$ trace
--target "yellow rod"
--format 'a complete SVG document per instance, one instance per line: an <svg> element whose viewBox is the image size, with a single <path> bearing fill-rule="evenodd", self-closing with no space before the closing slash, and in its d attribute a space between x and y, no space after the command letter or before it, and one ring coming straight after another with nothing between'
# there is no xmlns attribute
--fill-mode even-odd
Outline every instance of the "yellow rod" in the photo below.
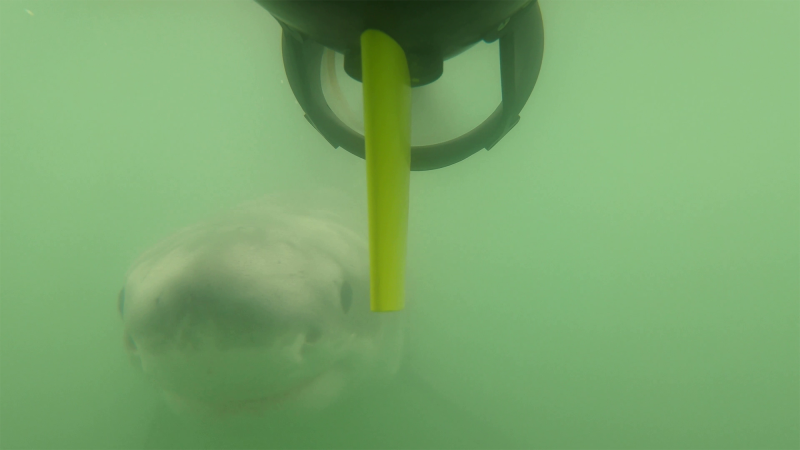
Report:
<svg viewBox="0 0 800 450"><path fill-rule="evenodd" d="M406 58L402 49L391 37L377 30L366 30L361 36L362 76L364 108L369 227L371 294L371 310L377 312L396 311L404 309L406 251L407 239L410 167L410 91L409 72Z"/></svg>

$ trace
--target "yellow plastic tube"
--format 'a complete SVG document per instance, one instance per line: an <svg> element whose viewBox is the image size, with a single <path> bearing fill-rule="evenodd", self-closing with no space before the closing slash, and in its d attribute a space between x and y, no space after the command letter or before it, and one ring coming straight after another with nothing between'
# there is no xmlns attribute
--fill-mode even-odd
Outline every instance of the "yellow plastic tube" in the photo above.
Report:
<svg viewBox="0 0 800 450"><path fill-rule="evenodd" d="M410 91L409 72L406 58L402 49L391 37L377 30L367 30L361 36L362 78L363 90L369 225L371 310L378 312L402 310L404 306L406 253L410 170Z"/></svg>

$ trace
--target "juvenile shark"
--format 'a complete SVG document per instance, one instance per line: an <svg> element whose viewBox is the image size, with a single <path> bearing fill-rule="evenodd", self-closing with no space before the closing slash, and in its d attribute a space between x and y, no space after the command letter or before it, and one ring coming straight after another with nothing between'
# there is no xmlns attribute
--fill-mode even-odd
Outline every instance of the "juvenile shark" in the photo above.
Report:
<svg viewBox="0 0 800 450"><path fill-rule="evenodd" d="M364 215L342 195L320 192L302 196L273 196L249 203L175 233L142 254L129 270L117 303L123 321L125 346L133 361L158 388L175 411L206 416L223 416L292 411L321 411L358 388L390 379L398 371L403 347L403 313L381 314L369 311L369 267Z"/></svg>

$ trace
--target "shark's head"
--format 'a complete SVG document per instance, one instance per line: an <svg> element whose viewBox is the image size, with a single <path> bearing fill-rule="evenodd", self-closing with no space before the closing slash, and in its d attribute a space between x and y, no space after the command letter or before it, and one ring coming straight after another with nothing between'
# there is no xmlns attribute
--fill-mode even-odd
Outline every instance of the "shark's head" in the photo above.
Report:
<svg viewBox="0 0 800 450"><path fill-rule="evenodd" d="M182 230L143 254L132 267L119 297L119 309L124 322L126 349L176 409L212 415L323 408L351 389L394 373L398 367L402 344L400 315L372 313L369 308L368 248L363 234L347 222L351 219L326 201L310 207L299 207L290 201L269 199L239 208L223 216Z"/></svg>

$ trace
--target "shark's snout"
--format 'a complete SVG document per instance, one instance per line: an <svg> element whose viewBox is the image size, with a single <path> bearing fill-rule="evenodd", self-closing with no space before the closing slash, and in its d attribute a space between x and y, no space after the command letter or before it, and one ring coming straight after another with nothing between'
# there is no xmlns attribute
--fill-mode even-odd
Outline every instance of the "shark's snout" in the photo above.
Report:
<svg viewBox="0 0 800 450"><path fill-rule="evenodd" d="M300 335L305 345L311 345L319 340L323 333L325 314L338 312L325 310L336 303L332 298L344 295L352 298L351 289L341 273L326 270L324 262L316 261L290 247L272 245L261 248L228 239L224 244L188 254L176 252L160 260L139 275L142 280L131 287L139 291L127 291L122 295L136 295L135 302L127 302L121 310L128 331L134 341L194 347L211 344L221 348L256 346L264 347Z"/></svg>

